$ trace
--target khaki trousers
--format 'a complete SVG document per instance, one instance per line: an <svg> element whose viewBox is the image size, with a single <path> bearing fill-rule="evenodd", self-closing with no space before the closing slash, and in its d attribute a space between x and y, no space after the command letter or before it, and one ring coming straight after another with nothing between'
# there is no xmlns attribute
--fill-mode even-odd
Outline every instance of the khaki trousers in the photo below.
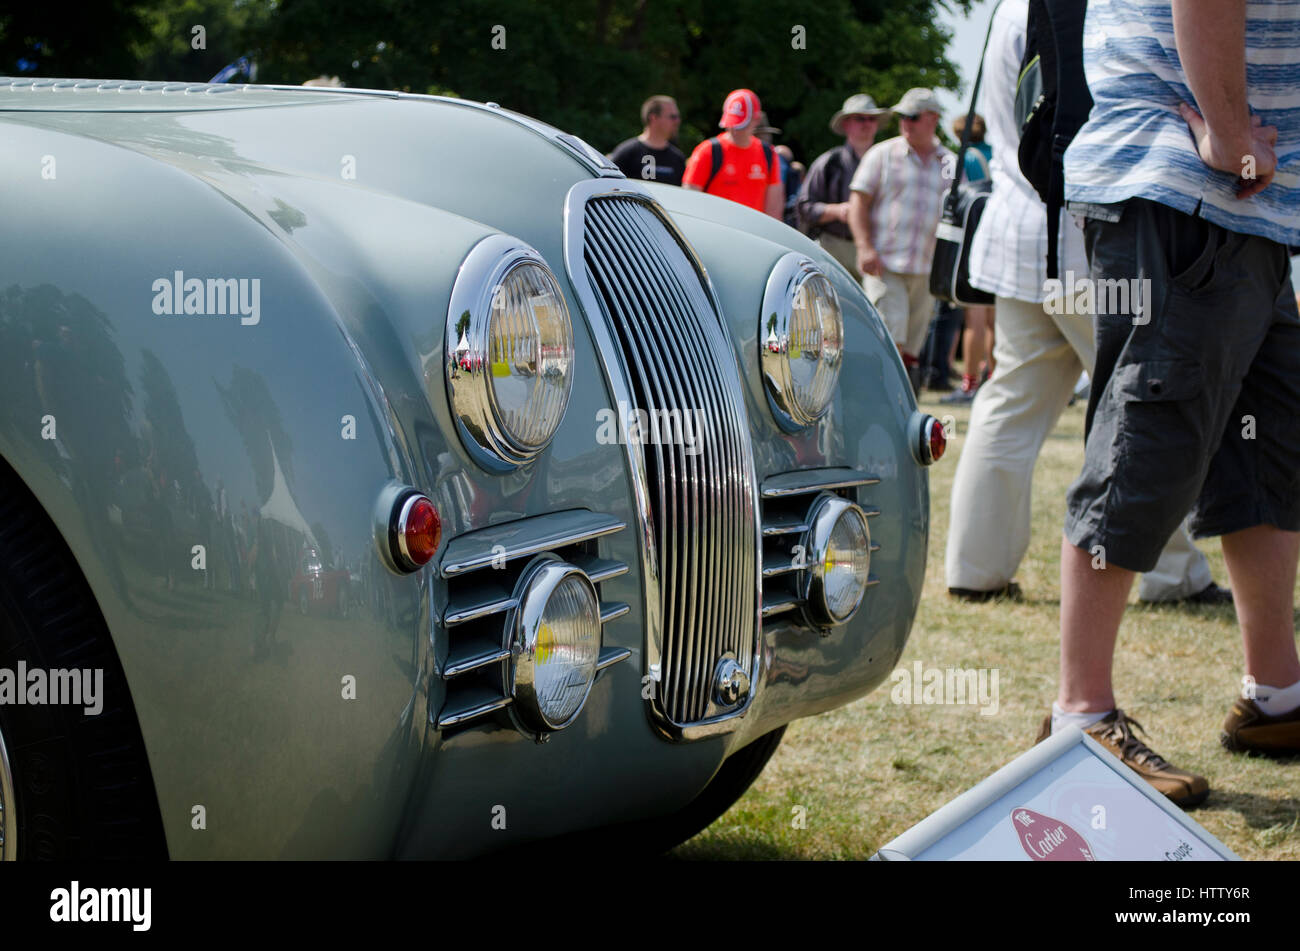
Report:
<svg viewBox="0 0 1300 951"><path fill-rule="evenodd" d="M841 264L857 281L861 281L861 273L857 270L856 257L856 246L852 240L844 239L823 231L817 238L817 242Z"/></svg>
<svg viewBox="0 0 1300 951"><path fill-rule="evenodd" d="M933 313L934 299L929 292L929 274L902 274L884 270L879 278L870 274L862 276L862 284L868 298L878 311L893 340L906 354L919 355L924 343Z"/></svg>
<svg viewBox="0 0 1300 951"><path fill-rule="evenodd" d="M1090 372L1096 359L1092 318L1046 314L1041 304L1000 297L996 301L995 373L977 393L953 484L945 566L947 586L990 591L1010 582L1027 549L1030 537L1032 472L1041 447L1068 402L1082 369ZM1194 545L1184 523L1171 536L1153 570L1141 576L1139 598L1149 601L1171 600L1195 594L1212 581L1207 559Z"/></svg>

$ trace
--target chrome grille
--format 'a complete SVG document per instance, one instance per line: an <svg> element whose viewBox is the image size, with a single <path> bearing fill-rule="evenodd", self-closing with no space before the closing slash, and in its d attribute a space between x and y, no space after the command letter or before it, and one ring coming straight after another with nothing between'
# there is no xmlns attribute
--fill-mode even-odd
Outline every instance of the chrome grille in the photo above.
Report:
<svg viewBox="0 0 1300 951"><path fill-rule="evenodd" d="M608 319L627 374L633 407L615 407L619 415L642 413L644 462L650 512L645 524L659 570L658 601L647 613L660 619L661 631L650 631L650 666L654 672L654 643L658 641L658 686L653 701L658 713L678 727L732 716L747 705L748 697L727 708L713 694L715 671L724 657L732 657L751 678L754 674L758 600L756 521L753 465L735 358L700 274L674 234L648 201L626 196L600 196L587 201L583 227L583 261L587 277ZM688 418L694 426L694 443L689 445Z"/></svg>

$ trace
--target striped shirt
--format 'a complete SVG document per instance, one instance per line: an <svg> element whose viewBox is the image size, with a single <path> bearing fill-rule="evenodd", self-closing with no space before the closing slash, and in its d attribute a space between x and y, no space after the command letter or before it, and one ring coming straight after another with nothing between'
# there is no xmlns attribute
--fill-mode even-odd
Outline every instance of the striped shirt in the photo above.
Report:
<svg viewBox="0 0 1300 951"><path fill-rule="evenodd" d="M1088 120L1065 153L1066 199L1074 202L1111 203L1134 197L1148 198L1189 214L1197 212L1208 221L1238 233L1261 236L1288 245L1300 245L1300 0L1250 0L1246 4L1246 90L1252 113L1278 129L1277 171L1272 182L1261 192L1243 201L1235 197L1237 174L1214 171L1202 162L1187 125L1177 111L1180 101L1195 105L1175 47L1171 3L1148 0L1089 0L1085 24L1085 72L1095 103Z"/></svg>
<svg viewBox="0 0 1300 951"><path fill-rule="evenodd" d="M886 270L903 274L928 273L932 263L937 227L941 214L944 194L955 171L955 156L938 143L928 159L923 161L901 135L874 145L864 156L851 182L851 190L869 194L873 198L870 214L873 244Z"/></svg>
<svg viewBox="0 0 1300 951"><path fill-rule="evenodd" d="M1046 206L1022 174L1017 159L1020 136L1014 113L1015 90L1025 47L1028 0L1004 0L996 10L984 64L984 78L981 88L982 113L987 123L987 141L992 145L992 189L973 240L970 258L971 285L999 296L1037 303L1045 299L1047 227ZM1060 216L1060 270L1083 275L1089 271L1081 232L1069 214Z"/></svg>

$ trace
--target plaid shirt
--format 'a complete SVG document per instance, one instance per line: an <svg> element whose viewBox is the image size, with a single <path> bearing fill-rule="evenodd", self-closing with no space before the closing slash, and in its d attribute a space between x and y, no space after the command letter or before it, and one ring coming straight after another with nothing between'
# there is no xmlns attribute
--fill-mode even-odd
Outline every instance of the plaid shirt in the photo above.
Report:
<svg viewBox="0 0 1300 951"><path fill-rule="evenodd" d="M908 274L928 273L932 263L937 227L942 211L943 198L955 171L955 156L940 144L925 162L900 135L877 144L866 153L851 182L851 190L872 195L871 215L872 241L886 269L895 273Z"/></svg>

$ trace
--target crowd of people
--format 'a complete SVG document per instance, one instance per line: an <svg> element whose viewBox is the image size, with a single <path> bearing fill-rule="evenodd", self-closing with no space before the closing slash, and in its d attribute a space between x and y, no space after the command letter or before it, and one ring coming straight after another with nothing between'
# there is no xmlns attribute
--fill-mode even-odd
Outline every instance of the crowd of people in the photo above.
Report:
<svg viewBox="0 0 1300 951"><path fill-rule="evenodd" d="M1042 445L1086 373L1089 383L1083 470L1068 491L1061 549L1060 688L1038 739L1071 725L1085 730L1176 804L1187 808L1207 798L1209 781L1170 764L1135 735L1136 723L1117 705L1111 681L1115 643L1135 575L1141 600L1235 604L1243 641L1245 684L1219 734L1230 751L1300 754L1300 656L1296 652L1293 597L1300 554L1300 377L1300 319L1289 257L1300 244L1300 131L1300 7L1265 2L1193 4L1188 0L1089 0L1082 58L1093 105L1063 158L1065 213L1049 224L1047 207L1016 161L1023 133L1014 108L1026 47L1029 0L1003 0L995 12L985 59L984 118L973 121L961 169L969 180L991 179L990 195L970 250L970 284L994 296L994 307L957 310L936 305L928 290L937 227L958 159L935 137L941 110L931 90L914 88L886 110L865 93L851 95L829 121L845 142L813 160L790 202L787 166L760 134L768 127L756 94L741 88L725 98L719 134L685 156L670 144L680 118L673 100L656 96L645 104L643 135L620 145L612 156L630 177L654 178L721 195L796 224L863 283L916 387L952 388L949 371L963 322L964 374L947 400L974 402L954 481L945 570L950 595L973 601L1021 597L1013 577L1030 541L1030 480ZM1120 314L1062 305L1049 295L1090 295L1103 281L1143 288L1144 299ZM1216 585L1192 537L1220 537L1232 591ZM1047 281L1048 228L1055 228L1062 273L1088 276L1073 288ZM876 144L879 123L892 111L901 134Z"/></svg>

